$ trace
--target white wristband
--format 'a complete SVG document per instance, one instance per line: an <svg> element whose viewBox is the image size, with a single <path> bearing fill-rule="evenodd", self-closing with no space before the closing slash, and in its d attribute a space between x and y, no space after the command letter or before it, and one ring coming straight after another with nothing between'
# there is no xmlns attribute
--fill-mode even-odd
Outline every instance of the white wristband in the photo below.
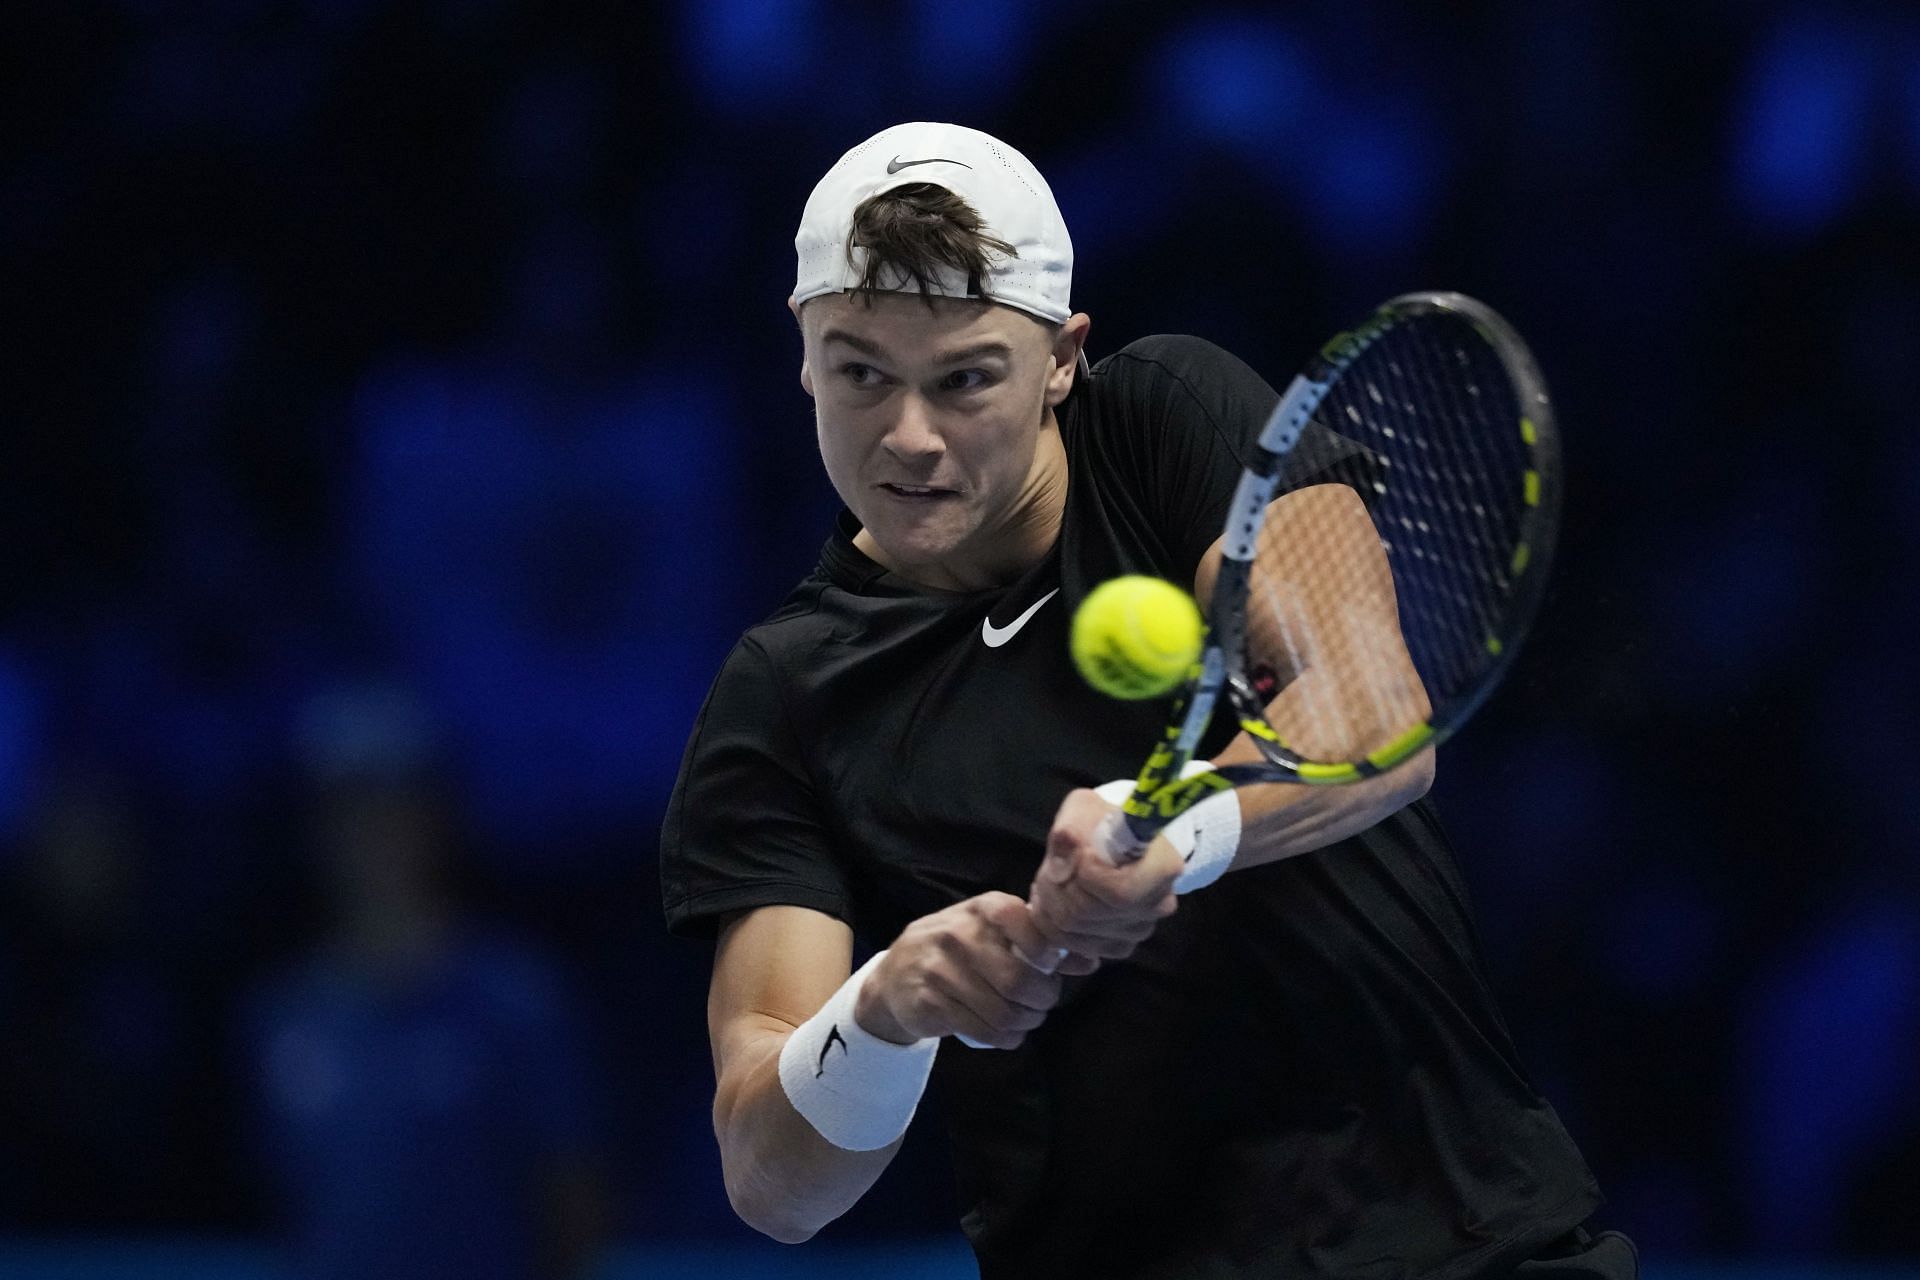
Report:
<svg viewBox="0 0 1920 1280"><path fill-rule="evenodd" d="M1229 868L1237 852L1242 826L1242 817L1237 794L1231 788L1209 795L1168 824L1161 833L1186 860L1186 868L1173 884L1175 894L1184 894L1213 883ZM1111 804L1121 804L1131 795L1136 781L1122 778L1096 787L1096 793ZM1182 779L1213 770L1211 764L1192 760L1182 769Z"/></svg>
<svg viewBox="0 0 1920 1280"><path fill-rule="evenodd" d="M885 1147L904 1134L927 1084L939 1041L930 1037L905 1046L875 1037L860 1027L854 1016L857 997L866 978L887 952L881 951L848 979L815 1015L795 1029L782 1048L778 1065L781 1084L794 1109L830 1143L845 1150L864 1151Z"/></svg>

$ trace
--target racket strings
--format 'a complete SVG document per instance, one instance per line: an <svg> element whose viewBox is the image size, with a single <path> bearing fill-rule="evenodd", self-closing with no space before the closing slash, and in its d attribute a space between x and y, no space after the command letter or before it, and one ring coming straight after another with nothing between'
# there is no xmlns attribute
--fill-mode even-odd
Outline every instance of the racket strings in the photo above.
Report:
<svg viewBox="0 0 1920 1280"><path fill-rule="evenodd" d="M1426 530L1436 535L1437 549L1414 542L1415 558L1423 562L1414 577L1434 583L1441 612L1432 622L1446 634L1447 643L1437 647L1437 655L1447 658L1445 687L1455 687L1475 677L1483 664L1476 648L1493 631L1508 584L1493 557L1493 544L1503 540L1480 528L1479 517L1502 508L1500 498L1489 489L1497 463L1485 450L1498 424L1485 410L1482 380L1472 367L1470 351L1455 346L1441 351L1415 345L1414 358L1420 364L1422 403L1430 408L1415 437L1431 451L1446 454L1441 466L1415 475L1405 489L1408 498L1432 511ZM1516 421L1510 405L1503 414L1505 422ZM1445 449L1432 445L1437 436Z"/></svg>
<svg viewBox="0 0 1920 1280"><path fill-rule="evenodd" d="M1401 505L1426 511L1426 521L1402 530L1405 555L1392 557L1401 595L1414 619L1407 627L1410 645L1418 645L1416 663L1444 697L1473 685L1495 655L1486 646L1506 612L1511 586L1504 564L1518 536L1521 519L1519 408L1510 383L1495 355L1464 322L1432 320L1405 330L1414 432L1440 464L1403 466L1384 503L1390 523Z"/></svg>
<svg viewBox="0 0 1920 1280"><path fill-rule="evenodd" d="M1360 447L1360 454L1336 473L1363 497L1378 537L1356 540L1332 507L1283 502L1284 519L1269 519L1261 533L1249 610L1252 659L1263 660L1291 676L1319 664L1339 677L1297 681L1275 703L1268 716L1288 746L1314 759L1358 759L1477 689L1498 657L1514 593L1513 558L1527 527L1524 476L1532 464L1520 428L1521 404L1504 360L1471 324L1453 315L1425 315L1390 328L1344 370L1315 414L1320 425Z"/></svg>
<svg viewBox="0 0 1920 1280"><path fill-rule="evenodd" d="M1431 317L1389 333L1385 367L1397 386L1395 421L1380 418L1363 422L1360 444L1380 455L1391 477L1373 513L1387 543L1403 615L1402 626L1418 667L1438 699L1473 685L1493 657L1486 642L1496 634L1512 588L1505 567L1522 523L1523 444L1518 431L1519 406L1502 363L1469 324L1453 318ZM1366 381L1375 363L1363 359L1348 375Z"/></svg>

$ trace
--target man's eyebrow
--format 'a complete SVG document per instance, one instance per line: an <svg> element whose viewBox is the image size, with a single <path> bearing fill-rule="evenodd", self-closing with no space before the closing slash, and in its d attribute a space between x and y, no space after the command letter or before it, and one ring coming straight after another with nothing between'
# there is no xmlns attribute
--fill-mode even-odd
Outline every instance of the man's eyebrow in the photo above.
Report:
<svg viewBox="0 0 1920 1280"><path fill-rule="evenodd" d="M1009 343L996 339L989 339L940 355L933 363L945 365L958 364L989 357L1011 358L1013 351ZM885 359L887 354L878 344L840 328L827 328L821 335L822 344L840 342L867 356L877 359Z"/></svg>
<svg viewBox="0 0 1920 1280"><path fill-rule="evenodd" d="M823 345L837 341L849 346L861 353L876 358L883 358L885 353L877 344L842 329L830 327L822 333L821 340Z"/></svg>
<svg viewBox="0 0 1920 1280"><path fill-rule="evenodd" d="M940 356L936 362L942 364L953 364L964 363L992 356L1011 358L1012 348L1008 343L998 340L985 340Z"/></svg>

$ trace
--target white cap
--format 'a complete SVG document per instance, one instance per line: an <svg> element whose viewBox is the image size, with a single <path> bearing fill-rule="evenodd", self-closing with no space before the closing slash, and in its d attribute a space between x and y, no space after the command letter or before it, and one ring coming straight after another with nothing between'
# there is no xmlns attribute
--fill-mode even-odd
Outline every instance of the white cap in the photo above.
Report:
<svg viewBox="0 0 1920 1280"><path fill-rule="evenodd" d="M1051 190L1034 166L1019 151L977 130L946 123L907 123L888 128L848 151L817 184L807 203L795 241L799 265L794 303L859 286L865 271L865 249L847 247L854 209L873 195L912 183L932 183L965 199L981 217L986 232L1014 246L1017 257L994 258L982 291L992 300L1058 323L1070 318L1071 240ZM930 284L934 294L967 298L968 282L949 270ZM916 283L905 277L882 288L917 292Z"/></svg>

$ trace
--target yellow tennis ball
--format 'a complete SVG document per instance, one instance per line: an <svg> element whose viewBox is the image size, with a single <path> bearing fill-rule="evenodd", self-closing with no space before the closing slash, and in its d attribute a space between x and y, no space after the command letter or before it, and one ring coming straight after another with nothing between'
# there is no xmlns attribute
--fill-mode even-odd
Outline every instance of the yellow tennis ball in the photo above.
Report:
<svg viewBox="0 0 1920 1280"><path fill-rule="evenodd" d="M1201 652L1204 628L1196 603L1186 591L1160 578L1130 574L1104 582L1085 598L1073 617L1069 646L1075 665L1091 686L1112 697L1133 700L1159 696L1177 687Z"/></svg>

